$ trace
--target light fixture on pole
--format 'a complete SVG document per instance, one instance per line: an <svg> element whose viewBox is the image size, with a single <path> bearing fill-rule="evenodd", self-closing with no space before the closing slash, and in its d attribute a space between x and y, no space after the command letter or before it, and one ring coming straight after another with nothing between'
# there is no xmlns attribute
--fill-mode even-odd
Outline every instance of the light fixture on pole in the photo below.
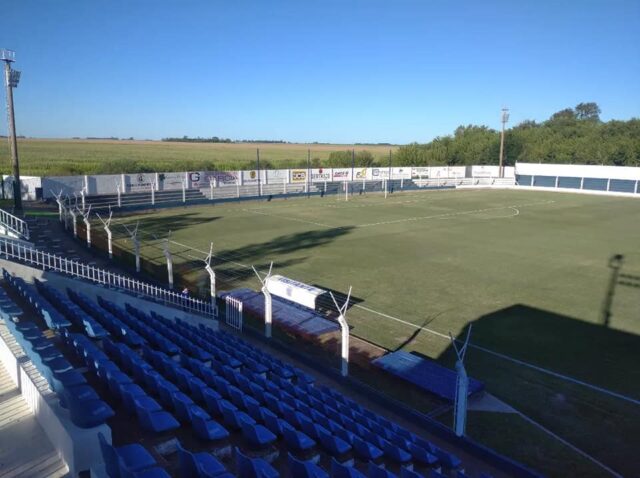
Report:
<svg viewBox="0 0 640 478"><path fill-rule="evenodd" d="M18 70L12 70L11 63L15 61L15 51L4 49L0 49L0 60L5 62L5 81L7 101L8 127L8 135L12 159L13 181L14 211L19 215L22 211L22 205L20 181L17 140L15 125L15 118L13 100L13 88L17 88L21 74Z"/></svg>
<svg viewBox="0 0 640 478"><path fill-rule="evenodd" d="M502 109L502 117L501 115L502 126L500 146L499 167L499 176L500 178L504 177L503 165L504 159L504 149L505 127L509 119L509 111L506 107Z"/></svg>

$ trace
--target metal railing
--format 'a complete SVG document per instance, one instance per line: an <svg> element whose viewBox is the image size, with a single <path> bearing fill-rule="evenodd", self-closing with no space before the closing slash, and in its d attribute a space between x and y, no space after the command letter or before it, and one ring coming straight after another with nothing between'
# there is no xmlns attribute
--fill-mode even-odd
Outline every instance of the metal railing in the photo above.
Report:
<svg viewBox="0 0 640 478"><path fill-rule="evenodd" d="M158 302L183 309L189 312L210 316L214 316L214 309L211 303L196 298L186 297L179 293L122 275L52 254L5 239L0 239L0 256L12 260L21 262L47 270L59 272L130 292L146 296Z"/></svg>
<svg viewBox="0 0 640 478"><path fill-rule="evenodd" d="M4 227L18 235L18 237L22 239L29 240L29 231L28 224L23 220L0 208L0 226Z"/></svg>

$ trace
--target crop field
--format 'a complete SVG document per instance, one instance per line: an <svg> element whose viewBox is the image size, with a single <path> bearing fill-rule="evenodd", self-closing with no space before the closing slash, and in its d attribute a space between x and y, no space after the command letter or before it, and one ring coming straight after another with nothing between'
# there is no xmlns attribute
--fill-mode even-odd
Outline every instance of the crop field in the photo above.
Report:
<svg viewBox="0 0 640 478"><path fill-rule="evenodd" d="M208 285L201 263L213 241L216 269L224 288L259 287L250 265L265 271L272 260L275 272L325 288L345 292L352 286L355 299L347 315L353 334L390 350L416 351L450 366L454 364L448 334L460 337L472 323L472 347L467 356L469 375L485 381L488 391L534 421L619 472L631 475L640 468L634 440L640 426L640 286L640 203L635 199L510 190L448 190L392 194L386 201L381 194L357 195L347 202L334 196L219 204L117 218L116 244L130 250L122 224L140 221L143 243L143 260L163 265L162 239L170 229L176 270L203 293ZM512 413L489 420L490 413L472 412L468 434L523 461L566 472L568 462L580 476L597 476L603 470L565 448L551 452L532 443L531 435L547 435ZM513 437L523 426L529 431L526 437ZM619 399L606 391L624 395Z"/></svg>
<svg viewBox="0 0 640 478"><path fill-rule="evenodd" d="M280 168L297 167L307 162L307 150L311 149L311 159L325 161L333 151L364 150L369 151L375 159L386 160L390 150L396 150L395 146L269 143L194 143L126 140L64 140L20 139L18 146L22 175L48 176L86 174L104 174L134 172L159 172L224 169L238 169L256 160L256 149L260 148L260 159L263 166L274 165ZM11 161L8 147L0 147L0 169L5 174L9 174Z"/></svg>

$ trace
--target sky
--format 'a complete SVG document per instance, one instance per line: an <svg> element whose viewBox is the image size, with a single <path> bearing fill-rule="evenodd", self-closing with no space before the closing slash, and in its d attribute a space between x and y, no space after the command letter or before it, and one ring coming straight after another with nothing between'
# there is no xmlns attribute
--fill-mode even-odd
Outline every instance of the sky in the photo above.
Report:
<svg viewBox="0 0 640 478"><path fill-rule="evenodd" d="M171 136L227 137L234 139L270 139L297 142L388 142L393 143L424 142L452 132L460 124L479 124L500 128L500 108L509 107L511 126L527 119L542 121L558 110L591 100L600 104L603 120L640 117L640 0L521 1L291 0L220 1L170 0L15 0L1 9L0 47L16 50L15 68L22 71L21 83L14 93L18 134L33 137L129 137L155 139ZM6 134L6 120L1 116L0 134Z"/></svg>

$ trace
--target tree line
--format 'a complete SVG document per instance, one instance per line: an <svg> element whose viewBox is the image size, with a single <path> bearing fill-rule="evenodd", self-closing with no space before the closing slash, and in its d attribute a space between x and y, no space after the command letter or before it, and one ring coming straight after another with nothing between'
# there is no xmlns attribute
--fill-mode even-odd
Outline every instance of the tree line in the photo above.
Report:
<svg viewBox="0 0 640 478"><path fill-rule="evenodd" d="M640 166L640 119L634 118L627 121L612 120L604 123L600 118L601 110L596 103L579 103L575 108L566 108L553 114L548 120L539 123L528 119L505 131L505 163L512 166L516 162L532 162L618 165L623 166ZM426 144L414 143L400 147L393 157L393 165L452 165L499 164L500 132L486 126L468 125L458 127L452 135L437 138Z"/></svg>

